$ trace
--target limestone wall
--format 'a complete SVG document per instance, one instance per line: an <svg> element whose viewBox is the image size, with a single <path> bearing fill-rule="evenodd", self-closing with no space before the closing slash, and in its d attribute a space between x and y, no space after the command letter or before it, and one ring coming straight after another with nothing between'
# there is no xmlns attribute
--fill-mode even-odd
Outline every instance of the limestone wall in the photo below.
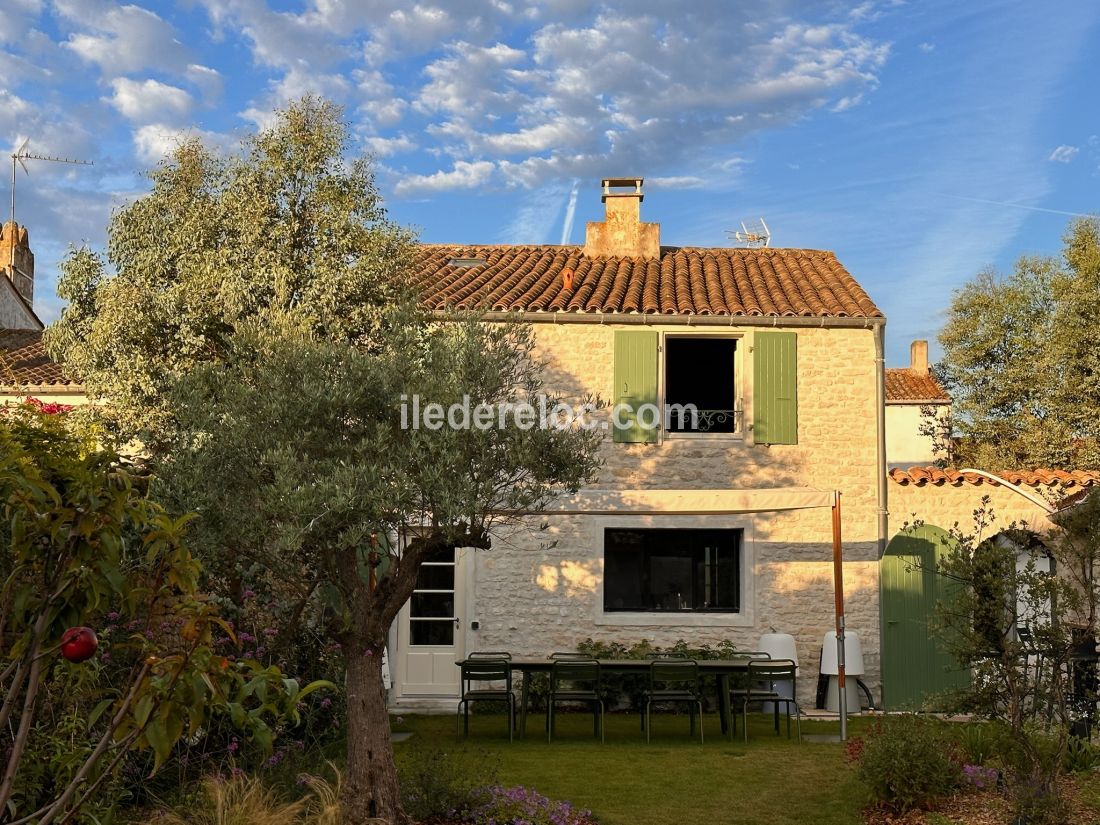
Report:
<svg viewBox="0 0 1100 825"><path fill-rule="evenodd" d="M800 698L812 704L822 635L834 625L830 511L826 509L687 517L669 514L648 516L638 526L679 526L738 527L745 531L742 614L664 615L641 622L620 623L602 611L602 531L609 518L644 518L619 514L550 516L541 532L534 521L499 536L492 551L477 553L474 608L480 627L469 641L470 649L506 649L535 656L571 647L585 638L629 642L645 639L662 646L684 639L694 644L731 639L742 648L754 649L761 634L774 629L796 635L802 665ZM878 627L875 375L873 335L869 329L798 329L798 445L757 446L747 437L668 438L657 444L619 444L606 437L601 451L605 463L596 489L684 489L810 488L842 491L849 628L860 631L868 667L867 682L878 684ZM541 356L548 361L547 385L575 399L587 394L612 397L614 326L538 324L535 328ZM752 329L720 328L741 334L741 375L746 421L752 422ZM685 326L665 330L686 333Z"/></svg>

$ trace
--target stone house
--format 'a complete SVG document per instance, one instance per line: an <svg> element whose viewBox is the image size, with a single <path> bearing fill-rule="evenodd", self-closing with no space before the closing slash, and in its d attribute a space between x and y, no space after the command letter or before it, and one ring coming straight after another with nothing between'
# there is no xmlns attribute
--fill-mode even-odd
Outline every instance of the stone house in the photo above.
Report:
<svg viewBox="0 0 1100 825"><path fill-rule="evenodd" d="M588 490L496 535L492 551L465 550L424 567L420 588L391 630L392 702L396 708L453 710L459 687L455 660L475 650L509 650L515 655L544 656L590 638L604 641L701 644L732 640L740 649L755 650L761 635L774 630L794 635L801 664L799 700L813 707L822 635L834 626L830 506L837 491L842 501L847 626L860 634L866 667L863 681L881 697L881 568L891 539L912 516L946 528L966 520L988 492L1005 518L1045 525L1044 509L995 480L930 467L931 445L919 433L919 407L947 401L927 369L927 344L915 343L909 368L884 370L884 315L832 252L805 249L676 247L662 244L659 224L641 222L642 180L605 180L605 221L589 223L584 246L423 245L414 275L426 306L435 311L477 309L492 322L531 321L549 388L575 402L596 394L625 414L604 408L593 416L604 429L602 476ZM48 358L35 329L0 330L0 397L80 403L82 386ZM1036 472L1013 476L1021 488L1067 495L1100 484L1097 474ZM665 414L671 405L692 405L700 415Z"/></svg>
<svg viewBox="0 0 1100 825"><path fill-rule="evenodd" d="M694 423L672 415L606 420L602 474L591 490L497 539L497 551L460 552L452 564L433 569L393 630L391 645L395 704L413 708L458 695L456 658L476 649L538 655L571 648L584 639L661 644L731 641L749 651L770 628L794 635L805 670L800 693L812 701L821 636L834 625L830 510L833 490L842 493L848 627L861 633L871 686L878 680L878 561L887 542L883 350L884 316L831 251L739 247L712 249L663 246L659 226L640 220L641 180L604 180L605 221L588 224L585 246L424 246L417 265L417 283L431 309L478 309L496 322L519 318L533 323L540 356L548 363L547 384L574 402L593 394L634 411L645 405L693 404L703 413Z"/></svg>

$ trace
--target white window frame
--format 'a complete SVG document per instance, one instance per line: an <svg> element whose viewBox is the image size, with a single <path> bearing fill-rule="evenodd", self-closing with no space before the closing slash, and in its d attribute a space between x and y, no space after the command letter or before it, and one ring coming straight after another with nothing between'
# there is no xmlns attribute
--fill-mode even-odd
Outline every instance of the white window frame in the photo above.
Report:
<svg viewBox="0 0 1100 825"><path fill-rule="evenodd" d="M637 515L597 516L592 519L592 545L596 550L600 573L593 619L597 626L652 627L709 627L718 628L751 627L755 625L755 517L751 514L708 514L704 515ZM605 555L605 530L617 529L692 529L741 530L739 579L741 584L740 612L658 612L604 611Z"/></svg>
<svg viewBox="0 0 1100 825"><path fill-rule="evenodd" d="M671 338L694 338L731 339L735 340L734 379L734 410L740 414L740 428L731 433L687 432L673 432L666 429L663 414L659 429L659 440L688 440L695 439L744 441L746 436L747 420L745 389L745 366L747 362L745 352L749 345L748 336L743 332L706 332L691 330L682 331L666 331L661 333L659 341L658 364L658 392L662 413L667 409L666 388L666 339Z"/></svg>

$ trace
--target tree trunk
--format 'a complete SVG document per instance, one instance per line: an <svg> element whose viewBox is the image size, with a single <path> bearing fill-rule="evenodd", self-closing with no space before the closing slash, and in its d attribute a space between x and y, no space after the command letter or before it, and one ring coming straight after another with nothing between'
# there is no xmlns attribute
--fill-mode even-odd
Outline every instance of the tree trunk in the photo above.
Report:
<svg viewBox="0 0 1100 825"><path fill-rule="evenodd" d="M369 823L387 823L391 825L403 825L409 821L400 804L399 787L391 739L386 697L382 679L382 648L371 649L371 655L365 655L364 647L350 648L345 645L347 684L347 762L342 804L345 825L365 825Z"/></svg>

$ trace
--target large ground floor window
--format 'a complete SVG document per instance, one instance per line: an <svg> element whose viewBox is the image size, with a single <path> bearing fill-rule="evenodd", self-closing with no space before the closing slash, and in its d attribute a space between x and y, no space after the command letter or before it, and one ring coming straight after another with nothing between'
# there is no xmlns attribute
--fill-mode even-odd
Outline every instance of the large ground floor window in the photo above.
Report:
<svg viewBox="0 0 1100 825"><path fill-rule="evenodd" d="M741 608L740 555L742 531L733 529L631 529L607 528L604 539L604 612L622 611L667 612L739 612Z"/></svg>

